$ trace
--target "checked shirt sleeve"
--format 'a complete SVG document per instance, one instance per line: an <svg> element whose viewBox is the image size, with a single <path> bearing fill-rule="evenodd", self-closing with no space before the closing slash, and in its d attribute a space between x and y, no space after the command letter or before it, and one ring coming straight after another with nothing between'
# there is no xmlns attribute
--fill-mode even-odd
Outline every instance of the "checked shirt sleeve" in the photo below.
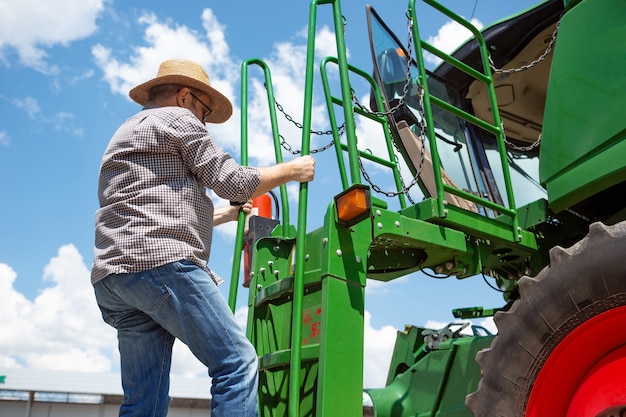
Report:
<svg viewBox="0 0 626 417"><path fill-rule="evenodd" d="M242 202L249 200L260 183L260 174L256 168L240 166L229 154L223 151L201 123L194 118L180 118L173 127L178 135L179 144L182 158L186 165L201 184L212 190L220 197L231 201Z"/></svg>

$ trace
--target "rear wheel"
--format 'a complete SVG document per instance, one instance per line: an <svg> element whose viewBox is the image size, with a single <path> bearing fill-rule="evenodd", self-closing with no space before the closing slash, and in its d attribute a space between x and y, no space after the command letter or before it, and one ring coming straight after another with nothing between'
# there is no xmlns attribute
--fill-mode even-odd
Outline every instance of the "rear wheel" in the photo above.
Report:
<svg viewBox="0 0 626 417"><path fill-rule="evenodd" d="M493 317L500 332L490 347L477 355L477 360L484 373L476 392L468 396L466 403L476 417L507 416L626 417L626 288L626 221L617 225L608 227L598 223L591 225L589 235L569 249L553 248L550 253L550 264L534 278L525 277L520 280L520 297L507 312L502 312Z"/></svg>

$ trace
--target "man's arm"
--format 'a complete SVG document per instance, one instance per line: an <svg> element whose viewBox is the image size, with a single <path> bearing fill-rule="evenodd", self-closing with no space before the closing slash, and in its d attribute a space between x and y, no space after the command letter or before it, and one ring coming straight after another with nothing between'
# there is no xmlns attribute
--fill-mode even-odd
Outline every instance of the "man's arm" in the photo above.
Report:
<svg viewBox="0 0 626 417"><path fill-rule="evenodd" d="M240 211L242 211L246 214L250 214L252 207L252 202L248 201L242 205L237 204L235 205L228 205L221 207L215 209L213 217L213 226L217 226L228 222L237 220Z"/></svg>
<svg viewBox="0 0 626 417"><path fill-rule="evenodd" d="M313 180L315 171L315 159L309 155L306 155L287 162L268 167L259 167L260 177L260 183L252 197L257 197L281 185L291 181L302 182L308 182Z"/></svg>

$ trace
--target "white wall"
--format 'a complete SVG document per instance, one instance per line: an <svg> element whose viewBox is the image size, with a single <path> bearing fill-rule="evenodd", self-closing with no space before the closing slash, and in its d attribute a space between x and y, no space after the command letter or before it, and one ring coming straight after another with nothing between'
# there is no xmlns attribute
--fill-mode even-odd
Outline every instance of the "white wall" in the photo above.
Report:
<svg viewBox="0 0 626 417"><path fill-rule="evenodd" d="M118 417L119 404L91 404L59 403L33 402L30 412L30 417ZM0 400L0 416L5 417L28 417L27 410L28 403L24 401L4 400ZM206 417L210 416L210 411L206 408L171 408L167 417Z"/></svg>

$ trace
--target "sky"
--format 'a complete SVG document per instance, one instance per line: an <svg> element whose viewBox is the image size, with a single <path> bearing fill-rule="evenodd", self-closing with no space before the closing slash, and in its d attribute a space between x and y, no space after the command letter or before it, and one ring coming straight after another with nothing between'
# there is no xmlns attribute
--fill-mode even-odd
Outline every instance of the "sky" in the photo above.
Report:
<svg viewBox="0 0 626 417"><path fill-rule="evenodd" d="M112 134L124 120L141 109L127 97L130 88L155 76L159 63L168 58L195 59L208 71L213 86L232 99L235 114L226 124L206 126L221 146L239 160L240 152L240 71L242 60L262 58L270 67L277 102L297 121L301 121L309 2L289 0L228 2L224 1L149 2L134 0L0 0L0 309L0 367L12 367L119 373L115 331L101 320L89 279L93 253L94 214L97 209L97 178L101 156ZM369 282L366 289L365 387L383 386L397 332L407 324L440 327L453 320L451 309L471 306L500 307L503 303L501 295L488 287L481 278L436 280L417 273L387 283ZM250 68L250 165L265 166L274 163L266 102L260 72ZM308 228L319 228L338 181L334 151L316 154L317 174L309 187ZM371 64L365 16L365 1L346 0L342 3L349 63L370 72ZM449 0L442 3L481 27L536 4L535 0ZM421 37L445 50L451 51L468 36L432 9L418 4ZM217 227L209 266L229 282L236 224L232 223ZM407 40L406 0L373 0L369 2L403 41ZM329 6L321 6L318 13L316 56L336 55ZM182 343L175 344L173 374L204 379L207 372ZM312 129L325 131L330 127L322 95L315 89ZM381 145L364 121L356 127L360 143L376 152ZM301 133L281 116L281 133L294 149L300 148ZM296 223L298 185L290 184L292 223ZM240 289L236 317L245 325L245 290ZM328 136L314 138L310 148L321 147L332 139ZM354 85L360 101L367 104L368 89ZM492 321L477 322L495 331ZM227 298L229 283L220 288ZM213 195L216 206L226 203Z"/></svg>

